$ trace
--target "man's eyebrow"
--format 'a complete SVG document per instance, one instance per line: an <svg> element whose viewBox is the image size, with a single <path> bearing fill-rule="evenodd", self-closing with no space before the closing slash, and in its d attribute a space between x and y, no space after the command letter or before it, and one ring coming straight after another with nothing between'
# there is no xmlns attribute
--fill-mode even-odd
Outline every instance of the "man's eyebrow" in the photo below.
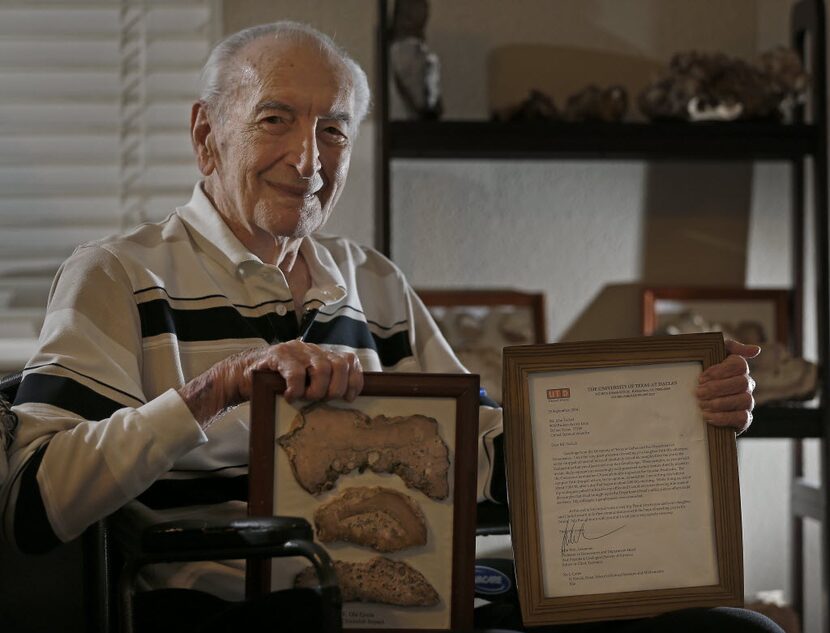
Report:
<svg viewBox="0 0 830 633"><path fill-rule="evenodd" d="M258 115L264 111L271 110L276 110L294 114L297 112L296 108L283 102L275 100L268 100L258 103L255 109L255 115ZM324 120L335 121L341 122L350 125L353 119L351 114L347 111L341 110L332 110L319 117Z"/></svg>
<svg viewBox="0 0 830 633"><path fill-rule="evenodd" d="M327 113L320 117L321 119L341 122L349 125L352 121L352 117L350 113L346 111L335 110Z"/></svg>
<svg viewBox="0 0 830 633"><path fill-rule="evenodd" d="M255 109L255 114L259 114L264 111L269 110L277 110L292 113L296 112L295 108L283 102L272 100L266 100L258 103Z"/></svg>

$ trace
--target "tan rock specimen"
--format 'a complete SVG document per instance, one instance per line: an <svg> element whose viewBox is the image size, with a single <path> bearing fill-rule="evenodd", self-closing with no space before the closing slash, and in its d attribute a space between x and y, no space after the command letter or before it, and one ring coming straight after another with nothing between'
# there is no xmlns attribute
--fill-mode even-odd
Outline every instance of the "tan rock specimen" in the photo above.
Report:
<svg viewBox="0 0 830 633"><path fill-rule="evenodd" d="M378 487L352 487L319 506L314 513L314 522L318 539L323 542L345 541L369 547L380 552L394 552L406 548L425 545L427 541L426 519L419 505L408 495L388 488Z"/></svg>
<svg viewBox="0 0 830 633"><path fill-rule="evenodd" d="M404 561L397 561L384 557L376 557L366 562L353 562L334 561L337 576L342 593L342 602L367 602L409 607L418 606L433 606L439 602L440 596L431 584L420 572ZM317 586L318 580L313 568L309 567L295 577L295 587L306 588Z"/></svg>
<svg viewBox="0 0 830 633"><path fill-rule="evenodd" d="M305 490L314 495L333 488L340 475L368 468L377 473L389 473L398 475L408 487L416 489L437 500L445 499L449 493L448 473L449 465L449 450L439 435L437 420L421 415L388 418L382 415L372 418L357 409L338 408L318 403L302 409L292 422L291 430L277 439L287 454L296 480Z"/></svg>

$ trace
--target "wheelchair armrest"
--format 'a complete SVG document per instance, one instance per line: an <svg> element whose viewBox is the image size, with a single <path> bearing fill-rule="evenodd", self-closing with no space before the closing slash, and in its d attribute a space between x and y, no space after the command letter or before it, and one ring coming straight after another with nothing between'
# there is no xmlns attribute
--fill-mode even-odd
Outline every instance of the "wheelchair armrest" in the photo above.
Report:
<svg viewBox="0 0 830 633"><path fill-rule="evenodd" d="M119 548L125 556L149 562L162 562L266 557L278 555L276 551L292 541L313 541L313 532L308 522L302 518L288 517L260 517L243 519L219 520L186 519L146 525L135 521L116 520L113 533Z"/></svg>
<svg viewBox="0 0 830 633"><path fill-rule="evenodd" d="M313 536L310 524L305 519L290 517L269 517L223 522L213 522L201 520L187 520L167 522L148 527L141 534L141 547L144 552L157 554L198 550L209 550L263 546L281 545L290 540L312 540Z"/></svg>

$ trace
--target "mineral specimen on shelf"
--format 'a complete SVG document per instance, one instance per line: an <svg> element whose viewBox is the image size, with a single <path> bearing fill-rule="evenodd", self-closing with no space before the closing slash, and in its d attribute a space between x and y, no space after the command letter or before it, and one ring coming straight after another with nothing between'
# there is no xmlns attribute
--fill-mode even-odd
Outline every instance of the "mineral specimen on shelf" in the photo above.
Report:
<svg viewBox="0 0 830 633"><path fill-rule="evenodd" d="M425 29L429 11L428 0L399 0L395 5L389 55L390 66L395 85L410 118L421 119L439 119L443 109L441 99L440 76L440 61L437 55L429 49L425 41Z"/></svg>
<svg viewBox="0 0 830 633"><path fill-rule="evenodd" d="M532 89L526 99L515 105L503 108L494 112L492 117L497 121L557 121L580 122L590 121L619 122L624 118L628 107L628 94L622 86L614 86L603 88L594 85L590 85L568 98L565 109L560 112L552 97L541 91Z"/></svg>
<svg viewBox="0 0 830 633"><path fill-rule="evenodd" d="M494 111L493 116L494 120L503 122L514 121L525 121L560 120L559 112L554 103L553 99L546 94L538 90L531 90L527 98L518 104Z"/></svg>
<svg viewBox="0 0 830 633"><path fill-rule="evenodd" d="M621 86L612 86L604 89L594 85L590 85L568 98L563 115L565 120L575 122L589 121L618 122L622 120L626 113L628 106L628 96L626 90Z"/></svg>
<svg viewBox="0 0 830 633"><path fill-rule="evenodd" d="M674 119L693 121L707 120L766 119L783 119L795 103L802 98L809 82L796 52L782 47L764 53L753 63L718 53L683 52L674 55L666 72L642 91L638 99L640 111L651 120Z"/></svg>
<svg viewBox="0 0 830 633"><path fill-rule="evenodd" d="M800 59L794 50L784 47L777 47L760 55L756 64L762 69L768 82L768 90L779 97L779 108L785 116L789 116L793 107L804 100L809 84L809 78L803 67Z"/></svg>

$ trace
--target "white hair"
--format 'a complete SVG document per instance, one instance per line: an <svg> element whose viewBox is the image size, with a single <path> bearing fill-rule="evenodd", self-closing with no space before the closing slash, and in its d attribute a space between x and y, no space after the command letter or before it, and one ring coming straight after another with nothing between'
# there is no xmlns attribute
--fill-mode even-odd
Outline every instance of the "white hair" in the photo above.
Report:
<svg viewBox="0 0 830 633"><path fill-rule="evenodd" d="M200 80L200 99L208 104L222 108L222 101L227 92L226 80L230 71L230 66L241 49L257 39L269 36L284 36L314 40L322 50L334 55L342 62L352 75L355 94L355 119L354 124L356 128L369 112L371 95L366 74L357 62L352 59L344 49L336 44L331 37L306 24L292 21L278 21L247 28L230 35L216 45L211 52L202 70Z"/></svg>

